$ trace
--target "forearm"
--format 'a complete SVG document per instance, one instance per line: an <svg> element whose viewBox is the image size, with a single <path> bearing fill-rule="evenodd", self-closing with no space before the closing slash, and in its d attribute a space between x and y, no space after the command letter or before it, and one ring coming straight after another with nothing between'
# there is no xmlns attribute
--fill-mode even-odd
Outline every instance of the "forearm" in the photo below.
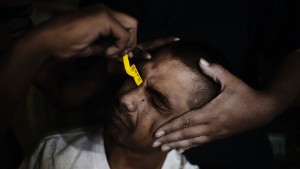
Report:
<svg viewBox="0 0 300 169"><path fill-rule="evenodd" d="M1 135L9 122L12 115L19 107L20 103L23 101L34 78L39 69L45 60L46 56L41 45L41 41L36 38L36 36L32 36L28 34L19 40L5 55L1 56L0 61L0 110L0 129Z"/></svg>
<svg viewBox="0 0 300 169"><path fill-rule="evenodd" d="M75 11L54 19L38 26L35 30L28 34L19 41L11 51L2 57L0 68L0 112L0 131L4 128L9 120L6 116L11 116L11 113L17 110L20 103L24 98L32 82L40 68L50 55L60 60L69 60L76 57L88 57L94 55L104 55L110 58L115 58L122 54L126 51L133 48L136 44L137 21L129 16L112 10L105 6L99 4L80 10ZM113 37L114 42L108 46L94 43L101 37Z"/></svg>
<svg viewBox="0 0 300 169"><path fill-rule="evenodd" d="M293 103L298 96L299 98L300 90L300 49L298 49L287 56L284 61L280 65L278 70L275 74L274 78L270 81L269 85L266 90L266 91L272 100L275 106L273 112L274 110L275 116L279 114L291 104Z"/></svg>

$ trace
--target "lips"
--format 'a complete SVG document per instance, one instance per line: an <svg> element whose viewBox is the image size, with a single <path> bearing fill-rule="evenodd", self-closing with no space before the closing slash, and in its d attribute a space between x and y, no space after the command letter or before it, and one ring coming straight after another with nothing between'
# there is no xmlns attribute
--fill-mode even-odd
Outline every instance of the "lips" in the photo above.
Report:
<svg viewBox="0 0 300 169"><path fill-rule="evenodd" d="M119 114L117 110L115 110L115 112L111 117L112 120L116 125L117 126L122 129L126 129L126 130L130 131L129 123L128 125L126 122L122 117L123 116L117 115Z"/></svg>

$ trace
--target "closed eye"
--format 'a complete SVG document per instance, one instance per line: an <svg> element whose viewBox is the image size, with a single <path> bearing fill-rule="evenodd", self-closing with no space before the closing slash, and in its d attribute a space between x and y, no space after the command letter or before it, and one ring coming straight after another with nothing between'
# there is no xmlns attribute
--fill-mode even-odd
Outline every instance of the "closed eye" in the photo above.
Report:
<svg viewBox="0 0 300 169"><path fill-rule="evenodd" d="M168 109L165 105L164 106L158 98L155 97L157 96L151 96L152 99L151 99L154 106L160 110L161 111L165 111Z"/></svg>
<svg viewBox="0 0 300 169"><path fill-rule="evenodd" d="M148 87L148 90L151 96L152 103L153 103L155 107L159 109L159 111L164 113L164 114L170 111L171 109L171 105L167 98L161 93L155 89L151 87Z"/></svg>

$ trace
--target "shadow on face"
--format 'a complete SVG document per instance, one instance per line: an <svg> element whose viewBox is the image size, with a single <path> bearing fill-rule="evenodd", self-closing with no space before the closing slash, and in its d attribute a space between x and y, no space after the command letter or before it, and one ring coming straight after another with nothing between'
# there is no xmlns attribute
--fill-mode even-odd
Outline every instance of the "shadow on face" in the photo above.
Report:
<svg viewBox="0 0 300 169"><path fill-rule="evenodd" d="M139 86L136 85L131 77L127 79L121 88L117 96L112 116L112 120L108 128L109 132L117 145L141 151L155 151L152 147L154 132L162 125L166 123L170 120L183 114L191 109L188 103L192 94L195 82L198 77L186 66L177 59L174 58L166 49L154 55L152 59L139 65L143 83Z"/></svg>

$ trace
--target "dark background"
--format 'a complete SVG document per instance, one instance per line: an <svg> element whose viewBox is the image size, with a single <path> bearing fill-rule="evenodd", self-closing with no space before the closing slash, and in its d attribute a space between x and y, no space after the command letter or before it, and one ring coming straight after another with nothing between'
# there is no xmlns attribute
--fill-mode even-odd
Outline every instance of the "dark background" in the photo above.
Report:
<svg viewBox="0 0 300 169"><path fill-rule="evenodd" d="M88 119L88 115L74 112L58 112L43 96L36 88L32 87L27 97L27 99L20 111L14 118L13 125L13 129L25 153L28 153L37 140L46 135L50 132L64 128L69 128L86 125ZM296 169L300 169L300 125L299 121L300 117L300 101L299 99L291 107L279 117L267 126L268 134L273 150L274 158L275 159L274 164L276 168ZM34 24L39 24L55 15L77 8L78 4L77 0L39 0L34 3L34 14L32 17Z"/></svg>

